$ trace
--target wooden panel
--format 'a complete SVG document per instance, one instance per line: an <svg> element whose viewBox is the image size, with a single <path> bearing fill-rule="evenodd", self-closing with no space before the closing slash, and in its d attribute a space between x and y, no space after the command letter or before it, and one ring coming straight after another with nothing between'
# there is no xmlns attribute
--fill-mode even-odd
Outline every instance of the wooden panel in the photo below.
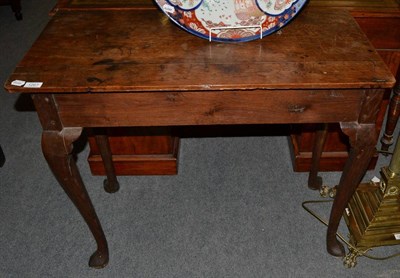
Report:
<svg viewBox="0 0 400 278"><path fill-rule="evenodd" d="M111 128L107 129L107 134L109 137L109 141L111 145L111 152L116 155L123 155L127 152L137 155L143 155L170 154L174 149L174 139L170 136L165 136L173 134L171 128L167 127L160 127L130 128L126 127L124 128ZM136 138L131 143L127 143L124 137L132 137ZM93 145L92 151L98 153L99 151L97 147L94 143ZM95 141L94 138L88 138L91 143ZM157 145L157 150L154 150L153 145Z"/></svg>
<svg viewBox="0 0 400 278"><path fill-rule="evenodd" d="M130 9L140 7L151 7L155 8L157 7L152 0L59 0L57 6L59 10L68 10L91 9L108 9L119 8ZM320 7L325 8L325 7L345 9L356 11L358 10L363 11L384 12L393 11L394 9L398 9L398 4L397 0L365 0L361 1L353 0L309 0L309 6L314 7Z"/></svg>
<svg viewBox="0 0 400 278"><path fill-rule="evenodd" d="M400 48L399 51L383 50L379 50L378 52L382 58L386 63L393 74L393 75L397 77L396 79L398 80L400 69L399 64L400 66Z"/></svg>
<svg viewBox="0 0 400 278"><path fill-rule="evenodd" d="M109 129L108 132L111 149L113 156L112 158L117 175L173 175L177 174L179 147L179 138L171 136L171 130L168 128L134 128L136 129L127 128ZM97 175L105 175L104 166L95 141L93 137L89 137L89 142L91 149L88 160L92 174Z"/></svg>
<svg viewBox="0 0 400 278"><path fill-rule="evenodd" d="M364 92L357 90L327 90L289 91L273 90L271 91L249 91L243 92L237 91L207 92L155 93L147 93L127 94L121 93L85 94L77 95L72 98L67 95L56 95L56 100L59 107L59 113L65 126L84 126L90 117L91 126L164 126L187 125L238 124L250 124L269 123L274 124L289 123L356 121L358 111L353 107L359 107ZM121 107L125 108L121 114ZM349 108L343 110L344 106Z"/></svg>
<svg viewBox="0 0 400 278"><path fill-rule="evenodd" d="M151 0L59 0L57 4L51 12L50 14L53 15L60 11L68 11L91 10L111 10L134 9L132 10L141 9L158 9L155 3Z"/></svg>
<svg viewBox="0 0 400 278"><path fill-rule="evenodd" d="M107 133L111 149L112 157L117 175L173 175L177 174L179 143L179 138L172 136L171 128L165 127L151 128L111 128L107 129ZM104 175L105 171L97 144L93 136L88 136L89 141L90 151L88 161L93 175Z"/></svg>
<svg viewBox="0 0 400 278"><path fill-rule="evenodd" d="M309 0L309 7L331 8L338 9L345 9L351 11L374 12L391 12L399 10L399 4L397 0Z"/></svg>
<svg viewBox="0 0 400 278"><path fill-rule="evenodd" d="M361 28L376 49L398 49L400 52L400 13L398 17L387 17L385 18L381 17L377 18L371 17L357 17L356 19Z"/></svg>
<svg viewBox="0 0 400 278"><path fill-rule="evenodd" d="M113 155L113 161L115 169L116 175L176 175L178 170L177 165L177 157L171 155L165 156L159 155L155 156L117 155ZM91 155L88 159L91 171L93 175L105 175L105 171L101 157L98 155Z"/></svg>
<svg viewBox="0 0 400 278"><path fill-rule="evenodd" d="M66 1L71 6L87 6L91 7L100 6L105 6L109 7L113 5L118 6L129 6L148 5L152 5L154 1L150 0L100 0L102 1L96 0L70 0Z"/></svg>

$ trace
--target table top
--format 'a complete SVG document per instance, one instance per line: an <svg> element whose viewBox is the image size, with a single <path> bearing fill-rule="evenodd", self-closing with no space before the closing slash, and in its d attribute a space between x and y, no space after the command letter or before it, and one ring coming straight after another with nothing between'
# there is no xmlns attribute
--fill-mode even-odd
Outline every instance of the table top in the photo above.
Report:
<svg viewBox="0 0 400 278"><path fill-rule="evenodd" d="M152 9L150 8L156 9L157 5L151 0L59 0L56 7L56 10L71 10L94 9ZM400 0L310 0L308 5L312 7L331 8L337 8L351 10L381 12L400 12Z"/></svg>
<svg viewBox="0 0 400 278"><path fill-rule="evenodd" d="M345 9L353 11L372 11L377 13L382 12L391 12L395 13L400 11L400 0L310 0L309 5L313 7L332 8L336 8ZM75 1L83 1L81 0L72 0Z"/></svg>
<svg viewBox="0 0 400 278"><path fill-rule="evenodd" d="M184 31L168 20L166 16L156 10L126 10L60 11L53 18L5 84L6 89L11 92L34 93L113 92L243 90L266 89L292 89L389 88L394 85L395 80L380 57L371 45L349 13L342 11L315 12L306 9L279 33L274 34L259 40L243 43L217 43L198 38ZM27 88L10 85L13 80L21 80L29 82L44 82L40 88Z"/></svg>
<svg viewBox="0 0 400 278"><path fill-rule="evenodd" d="M58 0L57 4L52 13L54 13L60 10L76 10L99 9L117 9L115 10L122 9L158 9L157 5L151 0L91 0Z"/></svg>

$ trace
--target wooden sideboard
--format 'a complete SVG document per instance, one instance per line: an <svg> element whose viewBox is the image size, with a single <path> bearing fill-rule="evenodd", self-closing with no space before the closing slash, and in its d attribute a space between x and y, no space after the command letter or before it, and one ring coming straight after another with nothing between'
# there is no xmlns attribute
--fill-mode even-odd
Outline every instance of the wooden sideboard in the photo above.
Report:
<svg viewBox="0 0 400 278"><path fill-rule="evenodd" d="M142 130L143 134L138 134L126 128L116 130L111 128L107 133L110 137L111 149L116 169L117 175L177 174L179 136L186 134L183 129L174 130L175 136L172 136L172 129L164 129ZM400 0L357 0L353 1L343 0L328 1L324 0L310 0L306 9L313 10L337 9L348 10L356 20L361 28L393 73L399 80L400 48ZM309 171L311 164L312 148L314 140L316 125L293 125L290 131L282 130L282 134L289 134L289 144L291 148L293 167L295 171ZM320 164L320 171L341 171L348 156L349 146L347 138L341 131L337 124L330 124L327 138ZM135 9L157 9L152 0L105 0L101 1L93 0L60 0L53 13L60 10L75 11L93 9L102 10ZM93 175L105 175L100 154L93 137L89 135L89 142L91 151L88 159ZM387 91L383 101L378 118L377 127L380 132L391 92ZM369 169L373 169L376 165L377 154L370 163ZM151 138L146 136L146 132L159 135Z"/></svg>

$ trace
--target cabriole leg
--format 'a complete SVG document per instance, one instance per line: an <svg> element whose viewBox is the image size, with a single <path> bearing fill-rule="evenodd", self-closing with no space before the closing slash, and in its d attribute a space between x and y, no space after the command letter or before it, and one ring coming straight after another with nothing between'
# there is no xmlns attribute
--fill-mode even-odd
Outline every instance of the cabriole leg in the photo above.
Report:
<svg viewBox="0 0 400 278"><path fill-rule="evenodd" d="M364 175L366 171L371 158L375 153L376 133L375 124L342 123L341 126L343 132L349 136L351 147L349 157L345 165L341 179L337 189L336 197L335 197L330 216L327 234L327 249L330 254L336 256L345 256L345 250L342 244L337 239L336 234L338 227L346 206L351 198Z"/></svg>
<svg viewBox="0 0 400 278"><path fill-rule="evenodd" d="M84 186L75 162L71 154L72 150L72 144L79 136L81 132L81 128L66 128L59 132L55 131L44 131L42 137L42 149L45 157L51 169L61 186L78 209L91 231L97 243L97 251L90 257L89 266L97 268L101 268L107 265L109 257L107 242L100 223L88 194Z"/></svg>
<svg viewBox="0 0 400 278"><path fill-rule="evenodd" d="M94 237L97 244L97 249L91 257L89 261L89 266L97 268L101 268L107 265L109 258L108 248L106 239L99 220L81 177L72 154L73 146L73 142L78 139L82 131L82 127L72 127L68 128L64 127L58 113L58 107L54 96L49 94L40 94L32 96L43 129L42 138L42 150L49 166L60 184L71 200L77 208L87 224Z"/></svg>
<svg viewBox="0 0 400 278"><path fill-rule="evenodd" d="M390 101L388 115L383 137L381 138L382 148L383 151L388 151L390 146L393 144L393 134L397 124L400 114L400 82L397 82L397 83L393 90L393 95ZM384 152L383 155L387 156L388 154Z"/></svg>

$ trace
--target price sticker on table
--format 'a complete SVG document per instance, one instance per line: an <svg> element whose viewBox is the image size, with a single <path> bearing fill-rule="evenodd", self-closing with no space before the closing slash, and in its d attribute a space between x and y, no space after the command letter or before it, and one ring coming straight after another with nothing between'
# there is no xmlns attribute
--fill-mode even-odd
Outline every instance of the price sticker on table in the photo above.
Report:
<svg viewBox="0 0 400 278"><path fill-rule="evenodd" d="M26 82L24 86L24 88L38 88L42 87L43 83L44 82Z"/></svg>
<svg viewBox="0 0 400 278"><path fill-rule="evenodd" d="M25 85L26 82L22 80L15 80L11 82L11 85L15 86L19 86L20 87L24 85Z"/></svg>

